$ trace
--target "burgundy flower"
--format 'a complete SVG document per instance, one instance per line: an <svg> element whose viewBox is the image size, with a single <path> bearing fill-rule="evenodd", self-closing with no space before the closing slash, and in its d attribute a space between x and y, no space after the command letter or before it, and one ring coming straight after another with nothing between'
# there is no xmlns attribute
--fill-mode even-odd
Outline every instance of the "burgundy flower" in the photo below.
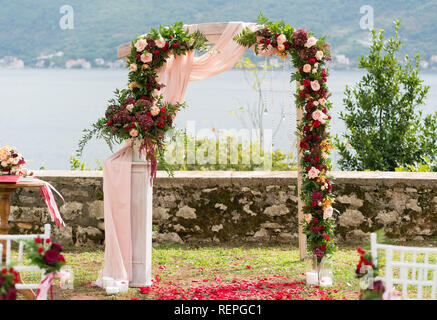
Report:
<svg viewBox="0 0 437 320"><path fill-rule="evenodd" d="M374 281L373 285L373 289L377 291L383 292L385 291L385 287L382 281L380 280L376 280L378 281Z"/></svg>
<svg viewBox="0 0 437 320"><path fill-rule="evenodd" d="M5 297L6 300L16 300L17 294L17 292L15 286L11 287L10 287Z"/></svg>
<svg viewBox="0 0 437 320"><path fill-rule="evenodd" d="M59 261L59 252L55 250L52 249L48 250L47 250L43 258L43 261L48 265L52 265L50 266L57 264L55 263Z"/></svg>
<svg viewBox="0 0 437 320"><path fill-rule="evenodd" d="M314 190L312 196L313 201L314 201L318 202L323 200L323 195L320 191L316 190Z"/></svg>
<svg viewBox="0 0 437 320"><path fill-rule="evenodd" d="M317 247L314 251L314 253L318 258L322 258L324 255L323 251L318 248Z"/></svg>
<svg viewBox="0 0 437 320"><path fill-rule="evenodd" d="M63 247L60 245L56 243L52 243L52 245L50 249L53 250L58 251L56 252L61 253L63 251Z"/></svg>
<svg viewBox="0 0 437 320"><path fill-rule="evenodd" d="M308 38L308 34L306 30L304 29L300 29L293 32L293 36L292 41L294 46L301 46L305 44L307 42Z"/></svg>
<svg viewBox="0 0 437 320"><path fill-rule="evenodd" d="M0 276L0 287L2 287L3 286L5 282L5 278L2 276Z"/></svg>

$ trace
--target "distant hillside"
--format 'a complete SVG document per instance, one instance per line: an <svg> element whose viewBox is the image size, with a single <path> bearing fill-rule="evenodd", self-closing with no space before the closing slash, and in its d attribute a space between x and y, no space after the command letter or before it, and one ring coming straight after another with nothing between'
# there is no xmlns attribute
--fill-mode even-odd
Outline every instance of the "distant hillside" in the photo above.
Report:
<svg viewBox="0 0 437 320"><path fill-rule="evenodd" d="M360 29L359 22L361 18L360 7L364 5L373 5L375 16L375 28L380 29L393 30L392 23L394 19L402 19L401 36L406 42L405 50L411 54L418 52L427 60L433 55L437 55L437 0L422 1L400 0L383 1L361 0L352 1L336 0L329 1L315 0L310 2L306 0L211 0L207 1L197 0L176 1L162 0L95 0L91 1L75 0L39 0L35 1L23 0L0 0L0 58L4 56L16 56L24 60L26 65L34 64L38 55L64 51L62 60L84 58L90 61L100 58L107 60L115 60L116 46L129 41L137 35L147 32L151 26L166 25L180 20L187 24L222 21L254 21L260 11L272 19L283 19L294 27L305 28L314 31L318 36L327 35L327 41L331 43L335 54L343 54L353 59L367 51L364 44L370 33ZM74 9L74 30L61 30L59 23L61 16L59 9L63 4L70 4Z"/></svg>

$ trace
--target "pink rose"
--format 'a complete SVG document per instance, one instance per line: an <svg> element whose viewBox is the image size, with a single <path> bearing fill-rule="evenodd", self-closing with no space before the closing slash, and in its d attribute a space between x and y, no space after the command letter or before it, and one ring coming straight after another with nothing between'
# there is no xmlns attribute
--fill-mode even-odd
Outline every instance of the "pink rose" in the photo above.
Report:
<svg viewBox="0 0 437 320"><path fill-rule="evenodd" d="M311 84L311 88L315 91L319 91L320 89L320 85L318 81L316 80L314 81L312 81Z"/></svg>
<svg viewBox="0 0 437 320"><path fill-rule="evenodd" d="M155 106L153 108L152 106L151 112L152 116L155 116L159 114L160 112L160 108L159 108Z"/></svg>
<svg viewBox="0 0 437 320"><path fill-rule="evenodd" d="M280 51L284 51L285 50L285 46L282 44L278 44L277 49Z"/></svg>
<svg viewBox="0 0 437 320"><path fill-rule="evenodd" d="M146 47L147 45L147 41L145 39L141 39L139 40L134 44L136 45L134 45L138 52L142 52Z"/></svg>
<svg viewBox="0 0 437 320"><path fill-rule="evenodd" d="M310 171L308 173L308 177L309 179L313 179L318 178L318 177L320 173L320 172L317 168L313 167L311 167Z"/></svg>
<svg viewBox="0 0 437 320"><path fill-rule="evenodd" d="M131 129L129 133L132 137L137 137L138 135L138 131L135 129Z"/></svg>
<svg viewBox="0 0 437 320"><path fill-rule="evenodd" d="M130 71L136 72L134 71L137 71L137 66L134 62L132 65L131 63L129 67Z"/></svg>
<svg viewBox="0 0 437 320"><path fill-rule="evenodd" d="M316 59L320 61L322 60L324 56L323 51L317 51L316 55Z"/></svg>
<svg viewBox="0 0 437 320"><path fill-rule="evenodd" d="M160 38L161 39L155 40L156 45L158 48L162 48L166 45L166 41L164 39Z"/></svg>
<svg viewBox="0 0 437 320"><path fill-rule="evenodd" d="M310 64L306 64L303 66L303 70L305 73L309 73L311 70L311 66Z"/></svg>
<svg viewBox="0 0 437 320"><path fill-rule="evenodd" d="M317 110L312 113L312 117L313 119L318 121L323 124L326 122L327 121L325 121L327 117L326 114L324 114L321 110Z"/></svg>
<svg viewBox="0 0 437 320"><path fill-rule="evenodd" d="M150 53L145 54L143 53L140 58L143 63L148 63L152 61L153 57L154 56Z"/></svg>
<svg viewBox="0 0 437 320"><path fill-rule="evenodd" d="M131 112L134 106L131 104L130 104L126 106L126 109L130 112Z"/></svg>
<svg viewBox="0 0 437 320"><path fill-rule="evenodd" d="M322 105L324 105L326 103L326 99L325 98L321 98L321 100L320 98L318 102Z"/></svg>
<svg viewBox="0 0 437 320"><path fill-rule="evenodd" d="M309 48L315 45L316 45L317 41L318 40L314 37L310 37L307 41L304 46L307 48Z"/></svg>

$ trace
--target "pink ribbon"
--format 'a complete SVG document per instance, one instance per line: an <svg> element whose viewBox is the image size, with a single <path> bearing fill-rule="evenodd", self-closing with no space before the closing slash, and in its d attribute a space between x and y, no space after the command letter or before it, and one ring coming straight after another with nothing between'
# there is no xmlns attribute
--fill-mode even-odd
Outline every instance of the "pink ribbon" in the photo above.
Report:
<svg viewBox="0 0 437 320"><path fill-rule="evenodd" d="M65 223L62 218L55 200L52 190L63 200L64 205L65 205L65 201L61 194L49 183L38 179L34 179L44 183L44 186L40 187L40 192L48 209L52 219L55 223L56 225L62 229L66 228L65 227Z"/></svg>
<svg viewBox="0 0 437 320"><path fill-rule="evenodd" d="M51 300L53 300L52 284L55 278L65 279L69 279L70 277L70 273L65 271L61 271L57 273L50 273L40 282L37 293L36 300L42 300L43 298L47 293L50 288L51 297Z"/></svg>

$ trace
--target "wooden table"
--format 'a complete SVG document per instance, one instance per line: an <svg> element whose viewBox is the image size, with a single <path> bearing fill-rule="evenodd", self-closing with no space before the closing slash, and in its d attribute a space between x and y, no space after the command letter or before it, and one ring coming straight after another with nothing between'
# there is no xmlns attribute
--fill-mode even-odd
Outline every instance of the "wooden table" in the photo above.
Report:
<svg viewBox="0 0 437 320"><path fill-rule="evenodd" d="M44 183L40 181L22 181L24 182L10 183L0 183L0 234L5 235L9 233L10 228L8 223L10 212L11 199L11 195L16 189L25 188L38 188L44 186ZM35 299L35 295L33 291L29 289L24 290L18 290L28 299ZM2 254L4 260L6 256L6 246L3 240L4 244L4 249ZM19 278L20 283L23 283L20 276Z"/></svg>

